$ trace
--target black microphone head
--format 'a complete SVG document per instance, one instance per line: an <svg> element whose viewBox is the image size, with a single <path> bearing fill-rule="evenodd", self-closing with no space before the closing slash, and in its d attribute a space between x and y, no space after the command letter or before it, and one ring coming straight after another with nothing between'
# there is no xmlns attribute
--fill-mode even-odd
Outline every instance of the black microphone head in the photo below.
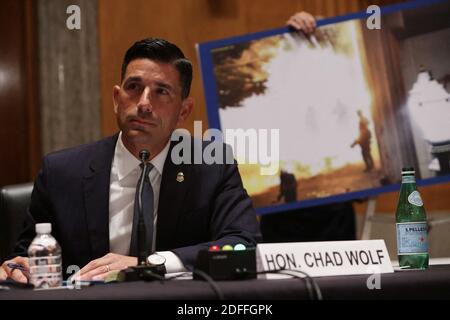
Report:
<svg viewBox="0 0 450 320"><path fill-rule="evenodd" d="M144 149L142 149L139 153L139 158L144 162L145 162L149 159L150 155L150 152L148 150Z"/></svg>

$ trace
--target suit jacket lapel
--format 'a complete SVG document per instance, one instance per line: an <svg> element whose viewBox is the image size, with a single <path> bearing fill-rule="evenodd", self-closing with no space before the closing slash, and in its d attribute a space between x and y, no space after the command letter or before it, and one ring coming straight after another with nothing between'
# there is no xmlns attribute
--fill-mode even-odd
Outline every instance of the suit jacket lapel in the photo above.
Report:
<svg viewBox="0 0 450 320"><path fill-rule="evenodd" d="M92 259L101 257L109 252L109 200L110 178L111 167L118 135L107 138L99 143L89 166L88 170L85 174L83 184L87 226L92 250Z"/></svg>
<svg viewBox="0 0 450 320"><path fill-rule="evenodd" d="M158 213L156 235L156 246L157 250L164 250L173 249L178 222L184 204L186 203L185 198L193 177L193 170L192 165L186 164L175 165L171 160L171 151L176 142L172 142L165 162L161 183L158 209ZM183 180L176 178L181 172L183 175Z"/></svg>

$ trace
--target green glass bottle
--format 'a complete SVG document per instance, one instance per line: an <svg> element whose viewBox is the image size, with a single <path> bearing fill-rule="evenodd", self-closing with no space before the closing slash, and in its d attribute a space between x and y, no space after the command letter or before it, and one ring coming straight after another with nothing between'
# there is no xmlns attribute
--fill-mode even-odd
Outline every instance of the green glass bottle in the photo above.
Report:
<svg viewBox="0 0 450 320"><path fill-rule="evenodd" d="M417 189L415 178L415 173L414 168L402 168L402 180L399 199L396 214L397 249L399 264L402 269L426 269L429 263L428 244L428 228L426 214L420 194Z"/></svg>

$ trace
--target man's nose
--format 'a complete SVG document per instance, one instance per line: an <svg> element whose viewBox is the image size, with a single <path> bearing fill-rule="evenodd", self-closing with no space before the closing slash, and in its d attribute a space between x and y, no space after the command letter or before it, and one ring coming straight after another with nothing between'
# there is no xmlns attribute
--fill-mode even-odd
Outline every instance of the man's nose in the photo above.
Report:
<svg viewBox="0 0 450 320"><path fill-rule="evenodd" d="M138 102L137 107L139 112L149 113L152 112L152 107L150 97L150 90L149 88L145 88L142 92L142 93Z"/></svg>

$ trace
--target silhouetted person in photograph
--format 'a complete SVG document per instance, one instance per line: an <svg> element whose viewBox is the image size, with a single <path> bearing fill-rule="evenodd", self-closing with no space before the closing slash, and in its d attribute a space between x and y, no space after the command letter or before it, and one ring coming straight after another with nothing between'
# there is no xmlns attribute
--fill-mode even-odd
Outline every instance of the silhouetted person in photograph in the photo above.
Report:
<svg viewBox="0 0 450 320"><path fill-rule="evenodd" d="M283 198L286 203L291 202L293 202L297 200L297 182L295 176L291 173L286 172L288 171L281 170L280 173L280 192L277 200L279 201Z"/></svg>
<svg viewBox="0 0 450 320"><path fill-rule="evenodd" d="M361 110L358 110L357 113L359 117L359 135L357 139L353 142L351 146L352 148L359 144L361 148L362 156L366 166L365 172L371 171L374 167L374 162L372 157L370 148L371 142L371 134L369 128L369 120L363 115Z"/></svg>

